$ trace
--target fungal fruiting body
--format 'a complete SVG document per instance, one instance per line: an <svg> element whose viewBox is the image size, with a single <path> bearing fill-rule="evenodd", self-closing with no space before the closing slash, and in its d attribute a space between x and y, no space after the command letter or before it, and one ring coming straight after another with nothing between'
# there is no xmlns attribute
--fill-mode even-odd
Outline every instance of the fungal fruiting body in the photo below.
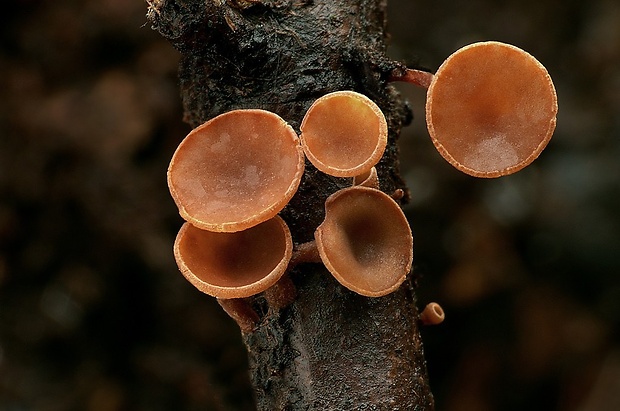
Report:
<svg viewBox="0 0 620 411"><path fill-rule="evenodd" d="M390 196L380 191L376 167L387 145L387 122L379 107L366 96L352 91L337 91L317 99L307 111L301 123L301 137L277 114L257 109L234 110L215 117L190 132L175 151L168 170L168 186L181 215L187 222L181 227L174 245L175 259L183 275L200 291L218 298L225 310L237 321L244 332L250 332L259 320L246 298L278 285L265 294L265 299L276 308L289 304L296 296L295 288L285 272L297 263L321 261L342 286L364 296L379 297L394 292L403 282L412 268L413 236L405 215L395 200L404 197L400 188ZM547 145L555 129L558 98L548 72L535 58L517 47L497 42L482 42L464 47L447 58L435 74L408 69L392 74L391 81L406 81L428 89L426 107L427 126L434 145L444 158L459 170L476 177L496 177L513 173L530 164ZM335 192L325 201L325 220L316 228L314 242L298 245L294 255L292 236L286 223L277 214L286 206L297 190L304 172L304 154L318 170L336 177L353 177L353 186ZM443 322L444 312L439 305L431 302L419 317L425 325Z"/></svg>
<svg viewBox="0 0 620 411"><path fill-rule="evenodd" d="M245 298L264 291L276 284L288 269L301 262L322 261L342 284L365 296L382 296L396 289L402 282L411 268L412 252L412 234L402 211L393 199L379 190L376 165L387 145L387 123L380 109L367 97L353 91L341 91L322 96L310 108L302 121L302 142L289 125L276 114L262 110L235 110L216 117L191 131L178 147L168 168L168 184L181 215L187 221L178 233L174 248L175 259L183 275L198 289L221 300ZM315 231L317 242L306 247L299 245L292 262L292 238L287 224L276 214L286 205L297 189L304 170L304 151L317 168L334 176L353 177L353 187L333 194L326 202L326 219ZM289 283L282 281L282 293L275 289L267 299L281 305L295 298ZM248 309L243 303L225 304L235 318ZM246 318L245 330L254 322L255 318Z"/></svg>
<svg viewBox="0 0 620 411"><path fill-rule="evenodd" d="M285 121L276 114L263 110L234 110L213 118L190 132L181 143L174 154L168 170L168 185L182 217L196 227L215 232L234 232L252 227L275 216L289 201L296 192L304 170L304 156L297 134Z"/></svg>
<svg viewBox="0 0 620 411"><path fill-rule="evenodd" d="M426 305L426 306L420 315L420 321L425 325L437 325L443 322L445 318L445 313L442 307L437 303L433 302Z"/></svg>
<svg viewBox="0 0 620 411"><path fill-rule="evenodd" d="M492 41L471 44L458 50L444 61L433 77L427 93L426 116L428 131L436 148L445 159L456 168L470 175L480 177L498 177L516 172L528 165L537 158L549 141L555 128L557 109L557 98L554 86L546 69L533 56L514 46Z"/></svg>
<svg viewBox="0 0 620 411"><path fill-rule="evenodd" d="M307 111L301 123L301 143L307 157L317 169L327 174L338 177L352 177L366 173L379 161L385 149L387 142L387 123L385 117L377 105L367 97L359 93L351 91L340 91L327 94L317 99Z"/></svg>
<svg viewBox="0 0 620 411"><path fill-rule="evenodd" d="M291 257L293 248L291 234L286 224L278 215L249 229L232 233L213 232L200 229L188 223L184 224L178 233L174 246L174 255L181 272L189 282L201 291L212 296L224 299L248 297L260 293L275 284L285 272Z"/></svg>
<svg viewBox="0 0 620 411"><path fill-rule="evenodd" d="M353 186L357 185L379 189L379 182L376 167L372 167L371 169L363 174L353 177Z"/></svg>
<svg viewBox="0 0 620 411"><path fill-rule="evenodd" d="M411 268L413 255L413 237L406 218L398 204L388 195L376 189L360 186L355 186L340 190L329 197L325 203L326 212L325 219L315 232L315 240L321 259L329 271L342 285L364 296L377 297L386 295L397 289L405 279Z"/></svg>

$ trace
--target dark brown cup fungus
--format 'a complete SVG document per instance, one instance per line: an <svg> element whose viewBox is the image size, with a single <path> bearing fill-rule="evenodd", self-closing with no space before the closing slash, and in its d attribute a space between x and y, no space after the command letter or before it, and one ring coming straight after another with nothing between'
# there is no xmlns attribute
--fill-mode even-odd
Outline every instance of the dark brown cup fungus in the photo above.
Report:
<svg viewBox="0 0 620 411"><path fill-rule="evenodd" d="M322 96L316 100L306 113L301 125L301 142L307 157L317 169L327 174L338 177L353 177L367 172L381 159L387 143L387 125L385 117L377 105L366 96L352 91L339 91Z"/></svg>
<svg viewBox="0 0 620 411"><path fill-rule="evenodd" d="M241 232L227 233L212 232L200 229L188 223L182 226L177 236L174 246L174 255L180 270L187 280L202 292L221 299L244 298L260 293L275 284L285 272L292 255L292 238L287 225L278 215L260 224Z"/></svg>
<svg viewBox="0 0 620 411"><path fill-rule="evenodd" d="M546 69L533 56L514 46L497 42L473 43L455 52L439 67L429 86L426 105L426 116L428 129L434 144L443 157L459 170L476 177L497 177L510 174L520 170L536 159L550 140L556 125L557 97L552 81Z"/></svg>
<svg viewBox="0 0 620 411"><path fill-rule="evenodd" d="M378 190L361 186L355 186L343 189L333 194L327 199L325 220L315 231L316 244L322 261L335 278L344 286L364 296L377 297L386 295L397 289L404 280L411 269L413 256L413 240L412 233L404 214L396 202L389 196Z"/></svg>
<svg viewBox="0 0 620 411"><path fill-rule="evenodd" d="M168 170L168 185L182 217L196 227L215 232L233 232L247 229L271 218L284 208L296 191L304 170L304 156L297 134L284 120L274 113L262 110L235 110L216 117L191 131L181 143L174 154Z"/></svg>

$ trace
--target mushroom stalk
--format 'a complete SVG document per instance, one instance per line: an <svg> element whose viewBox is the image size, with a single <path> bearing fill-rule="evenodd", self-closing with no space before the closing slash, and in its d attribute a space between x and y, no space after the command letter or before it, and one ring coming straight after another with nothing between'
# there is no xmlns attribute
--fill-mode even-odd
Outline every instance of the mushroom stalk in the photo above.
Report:
<svg viewBox="0 0 620 411"><path fill-rule="evenodd" d="M313 240L305 243L301 243L296 245L287 269L289 271L299 264L306 263L322 263L317 247L316 241Z"/></svg>
<svg viewBox="0 0 620 411"><path fill-rule="evenodd" d="M391 75L389 79L390 82L405 82L416 86L421 88L428 89L435 75L432 73L420 70L408 68L402 71L400 70L395 70Z"/></svg>
<svg viewBox="0 0 620 411"><path fill-rule="evenodd" d="M291 258L282 277L272 286L264 292L264 296L268 304L269 308L277 312L283 308L291 304L297 296L297 291L295 286L290 277L290 272L298 265L304 263L321 263L320 256L317 247L316 242L313 240L308 242L296 245Z"/></svg>
<svg viewBox="0 0 620 411"><path fill-rule="evenodd" d="M295 299L297 295L296 287L287 273L285 273L278 282L264 292L264 295L270 309L278 311L292 303Z"/></svg>
<svg viewBox="0 0 620 411"><path fill-rule="evenodd" d="M227 299L217 298L218 303L223 309L239 326L242 333L246 334L253 331L260 320L258 315L254 310L249 302L245 299L241 298Z"/></svg>

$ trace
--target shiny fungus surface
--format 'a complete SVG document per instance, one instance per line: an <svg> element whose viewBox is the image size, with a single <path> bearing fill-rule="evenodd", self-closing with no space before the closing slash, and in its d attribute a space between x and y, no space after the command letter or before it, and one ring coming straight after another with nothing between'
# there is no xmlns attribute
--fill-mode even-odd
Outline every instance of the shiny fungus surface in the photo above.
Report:
<svg viewBox="0 0 620 411"><path fill-rule="evenodd" d="M550 140L556 125L557 98L554 86L546 68L531 55L515 46L492 41L471 44L457 51L446 59L436 72L428 90L426 108L426 115L428 130L434 144L443 157L455 167L468 174L479 177L498 177L516 172L528 165L537 158Z"/></svg>
<svg viewBox="0 0 620 411"><path fill-rule="evenodd" d="M326 202L326 214L324 222L315 230L315 239L321 259L327 268L342 285L364 296L375 297L383 296L397 289L405 279L411 268L413 256L413 239L410 227L401 209L391 197L376 189L360 186L355 186L340 190L329 197Z"/></svg>
<svg viewBox="0 0 620 411"><path fill-rule="evenodd" d="M290 232L286 224L278 215L271 219L244 231L229 233L213 232L200 229L188 223L182 226L177 236L174 246L174 254L178 267L187 280L202 292L215 297L226 299L247 297L264 291L278 281L285 271L292 254L292 240Z"/></svg>
<svg viewBox="0 0 620 411"><path fill-rule="evenodd" d="M271 218L284 208L296 191L304 170L304 156L297 134L281 117L265 110L252 109L227 112L208 121L190 132L180 144L173 156L168 171L168 185L182 217L195 226L207 230L221 232L232 232L246 229Z"/></svg>
<svg viewBox="0 0 620 411"><path fill-rule="evenodd" d="M339 91L327 94L316 100L306 113L301 125L301 138L303 149L311 163L319 170L330 175L340 177L352 177L369 171L380 159L385 149L387 142L387 123L385 117L377 105L367 97L359 93L351 91Z"/></svg>

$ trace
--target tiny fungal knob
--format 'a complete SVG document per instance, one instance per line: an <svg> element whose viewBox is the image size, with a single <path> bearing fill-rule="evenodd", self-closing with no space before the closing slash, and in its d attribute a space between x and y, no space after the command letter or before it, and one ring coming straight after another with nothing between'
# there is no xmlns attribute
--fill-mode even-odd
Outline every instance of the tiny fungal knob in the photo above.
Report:
<svg viewBox="0 0 620 411"><path fill-rule="evenodd" d="M437 325L443 322L445 318L445 313L441 306L438 303L432 302L426 306L420 315L420 321L425 325Z"/></svg>

